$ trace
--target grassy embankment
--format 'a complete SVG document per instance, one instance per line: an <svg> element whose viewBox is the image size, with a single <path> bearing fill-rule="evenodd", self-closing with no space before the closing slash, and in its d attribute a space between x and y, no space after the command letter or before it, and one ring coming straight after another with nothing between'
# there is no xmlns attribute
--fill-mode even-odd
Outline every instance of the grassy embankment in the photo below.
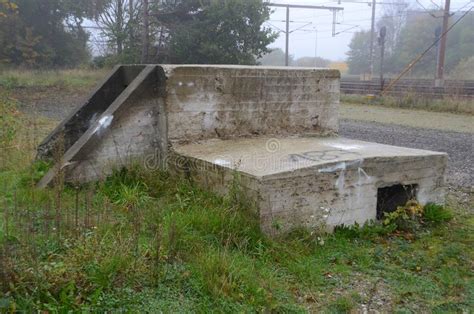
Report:
<svg viewBox="0 0 474 314"><path fill-rule="evenodd" d="M24 88L38 88L42 87L61 88L85 88L93 86L101 79L102 79L108 70L73 69L71 70L52 70L48 71L36 70L6 70L0 71L0 86L7 89Z"/></svg>
<svg viewBox="0 0 474 314"><path fill-rule="evenodd" d="M362 95L357 95L341 94L341 103L353 104L372 105L390 107L394 108L413 109L441 112L447 112L463 114L474 114L474 100L458 99L455 97L448 97L441 99L436 99L421 97L415 94L409 95L402 97L394 97L390 96L380 97L369 97Z"/></svg>
<svg viewBox="0 0 474 314"><path fill-rule="evenodd" d="M355 229L342 229L331 235L299 230L272 240L260 233L254 214L244 205L240 191L235 187L227 197L220 197L195 187L192 183L173 178L164 173L134 167L126 171L121 171L97 184L76 187L59 185L49 190L36 190L33 183L44 173L47 166L39 163L31 164L36 143L54 125L54 121L23 114L16 109L16 102L3 93L0 97L0 142L2 146L0 168L0 312L7 310L65 312L69 310L102 312L106 310L183 312L190 311L209 312L260 311L295 312L314 311L343 312L366 308L382 311L467 311L473 308L474 290L472 275L474 221L468 210L451 198L448 207L456 215L448 222L450 213L437 207L427 208L423 218L403 221L395 232L393 223Z"/></svg>

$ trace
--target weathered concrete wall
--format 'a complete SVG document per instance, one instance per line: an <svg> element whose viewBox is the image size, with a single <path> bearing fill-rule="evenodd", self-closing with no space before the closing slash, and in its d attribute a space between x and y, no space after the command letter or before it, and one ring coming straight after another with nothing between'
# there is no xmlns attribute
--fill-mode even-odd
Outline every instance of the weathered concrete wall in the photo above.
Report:
<svg viewBox="0 0 474 314"><path fill-rule="evenodd" d="M58 134L64 133L68 142L65 154L40 182L39 186L47 186L62 171L68 181L84 182L105 177L115 168L135 162L154 167L161 167L166 164L183 176L189 176L203 186L225 194L237 173L243 194L252 203L259 216L262 229L269 234L286 231L294 227L331 228L340 224L362 223L376 218L378 189L386 186L399 185L417 185L417 199L422 203L433 202L442 203L444 199L444 175L447 159L445 154L323 136L337 133L338 124L337 113L339 98L339 72L332 70L227 66L166 66L148 65L132 75L133 79L123 71L113 74L94 95L95 99L77 110L53 132L40 148L47 151L55 145Z"/></svg>
<svg viewBox="0 0 474 314"><path fill-rule="evenodd" d="M338 132L339 74L338 70L318 69L250 67L234 66L164 66L167 77L166 98L168 121L168 137L170 141L189 141L210 138L226 138L265 135L292 135L308 133L321 134L333 134Z"/></svg>
<svg viewBox="0 0 474 314"><path fill-rule="evenodd" d="M447 154L334 138L289 138L278 140L279 144L278 150L273 151L267 147L265 139L226 141L207 141L202 143L177 146L176 153L183 157L187 158L187 162L181 161L179 171L185 173L200 185L224 195L233 182L235 170L239 175L239 184L259 215L262 229L269 234L287 231L295 227L323 228L329 231L337 225L362 224L370 220L375 220L377 212L377 193L379 188L397 185L417 185L416 198L422 205L429 202L443 203L445 194L444 177L447 161Z"/></svg>
<svg viewBox="0 0 474 314"><path fill-rule="evenodd" d="M429 202L444 203L444 182L443 178L447 160L446 156L439 156L400 157L373 159L365 160L362 164L344 170L340 169L320 172L324 168L310 169L297 175L277 178L264 179L261 183L260 207L261 227L267 232L272 233L274 224L281 226L281 231L286 231L296 226L303 226L311 229L323 227L330 232L335 226L344 225L363 224L368 221L376 219L377 193L378 188L400 184L405 185L418 185L417 200L424 204Z"/></svg>
<svg viewBox="0 0 474 314"><path fill-rule="evenodd" d="M92 95L91 99L72 113L39 147L39 157L50 157L60 135L64 137L65 154L56 167L40 182L41 186L48 185L60 168L64 171L68 180L87 181L106 176L112 167L122 165L131 160L153 158L155 163L160 163L165 159L173 142L188 142L200 139L241 137L278 134L293 135L308 133L319 135L337 133L337 112L339 97L339 72L335 70L250 67L245 66L157 65L140 66L118 66Z"/></svg>

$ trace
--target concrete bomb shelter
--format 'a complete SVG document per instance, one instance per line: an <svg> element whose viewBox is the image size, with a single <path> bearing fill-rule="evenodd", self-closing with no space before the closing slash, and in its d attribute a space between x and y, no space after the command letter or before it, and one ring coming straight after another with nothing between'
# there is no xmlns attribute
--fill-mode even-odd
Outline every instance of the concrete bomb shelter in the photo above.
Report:
<svg viewBox="0 0 474 314"><path fill-rule="evenodd" d="M218 193L226 193L237 172L241 187L257 212L262 230L269 234L286 231L301 226L310 228L323 227L329 230L338 225L360 223L381 217L384 211L390 211L414 197L423 204L430 202L444 203L444 176L448 156L443 153L397 147L346 139L337 137L340 74L337 70L305 68L192 65L134 65L116 67L91 95L86 103L79 107L54 130L38 147L38 158L49 159L58 151L64 151L54 166L39 183L40 188L48 186L60 171L69 182L85 182L104 178L115 168L138 162L149 168L166 168Z"/></svg>

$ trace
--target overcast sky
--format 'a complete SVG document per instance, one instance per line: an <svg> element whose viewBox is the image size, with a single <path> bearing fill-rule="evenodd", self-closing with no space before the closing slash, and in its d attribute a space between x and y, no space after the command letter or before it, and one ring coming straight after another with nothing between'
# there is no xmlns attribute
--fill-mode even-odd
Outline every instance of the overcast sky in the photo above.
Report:
<svg viewBox="0 0 474 314"><path fill-rule="evenodd" d="M343 0L339 6L337 1L321 0L272 0L271 2L276 3L305 4L343 7L345 9L337 14L336 36L332 38L332 12L327 10L293 9L290 10L290 20L293 21L290 25L290 30L297 30L290 34L290 53L297 58L305 56L314 56L316 51L317 56L333 60L341 60L345 59L349 44L354 32L365 29L370 29L371 21L371 8L368 4L363 2L371 0L346 0L352 2L357 1L361 3L350 3ZM285 29L285 24L286 8L275 8L268 25L277 31ZM422 10L425 8L434 8L436 3L439 7L444 7L444 0L419 0L418 4L415 0L407 0L411 9ZM474 4L474 0L451 0L451 7L453 12L463 7L468 8ZM285 49L285 34L281 32L279 38L270 46ZM383 5L379 3L376 7L376 16L380 17L383 13ZM381 3L387 3L392 2L392 0L377 0ZM296 29L303 27L300 31Z"/></svg>

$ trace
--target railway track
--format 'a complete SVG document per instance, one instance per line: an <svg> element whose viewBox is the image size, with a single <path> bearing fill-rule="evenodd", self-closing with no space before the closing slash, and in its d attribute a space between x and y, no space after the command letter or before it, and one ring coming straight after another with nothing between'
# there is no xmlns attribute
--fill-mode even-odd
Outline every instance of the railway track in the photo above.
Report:
<svg viewBox="0 0 474 314"><path fill-rule="evenodd" d="M435 87L433 80L423 79L403 79L405 80L400 80L392 87L388 93L388 95L395 96L412 96L428 98L443 98L447 97L463 99L474 99L474 81L450 80L445 81L444 87ZM364 81L352 78L341 78L341 92L345 94L357 94L361 95L374 94L379 94L381 90L380 80ZM385 87L389 85L392 79L387 79L383 81Z"/></svg>

